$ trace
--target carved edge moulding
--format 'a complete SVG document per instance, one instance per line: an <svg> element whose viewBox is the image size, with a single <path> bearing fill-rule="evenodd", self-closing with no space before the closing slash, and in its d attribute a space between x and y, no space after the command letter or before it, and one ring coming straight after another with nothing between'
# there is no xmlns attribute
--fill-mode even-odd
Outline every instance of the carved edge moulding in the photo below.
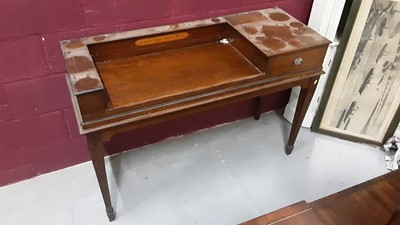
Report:
<svg viewBox="0 0 400 225"><path fill-rule="evenodd" d="M372 144L381 144L394 133L399 123L400 115L399 105L400 101L400 0L354 0L349 18L342 39L346 39L338 52L339 56L334 63L332 74L326 88L317 117L313 125L313 129L325 133L345 139Z"/></svg>

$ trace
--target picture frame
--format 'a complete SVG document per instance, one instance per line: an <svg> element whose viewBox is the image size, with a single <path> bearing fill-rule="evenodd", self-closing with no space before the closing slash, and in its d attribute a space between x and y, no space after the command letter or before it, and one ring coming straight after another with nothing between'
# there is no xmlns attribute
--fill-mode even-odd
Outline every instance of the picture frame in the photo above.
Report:
<svg viewBox="0 0 400 225"><path fill-rule="evenodd" d="M348 140L372 144L382 144L395 132L400 120L400 13L400 0L354 0L348 18L334 64L315 120L312 126L313 130Z"/></svg>

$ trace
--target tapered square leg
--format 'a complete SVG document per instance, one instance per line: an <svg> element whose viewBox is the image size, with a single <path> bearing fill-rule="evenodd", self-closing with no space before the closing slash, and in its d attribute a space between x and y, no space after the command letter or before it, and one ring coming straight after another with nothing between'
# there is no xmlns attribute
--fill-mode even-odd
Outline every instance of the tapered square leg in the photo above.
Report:
<svg viewBox="0 0 400 225"><path fill-rule="evenodd" d="M312 98L316 88L319 76L311 79L309 84L308 86L304 88L302 86L298 100L294 117L289 137L288 141L285 147L285 152L287 155L291 154L294 148L294 144L306 113Z"/></svg>
<svg viewBox="0 0 400 225"><path fill-rule="evenodd" d="M106 212L110 222L116 219L116 214L111 204L111 200L110 195L108 184L104 159L105 153L105 149L100 137L100 133L94 132L96 133L91 133L86 135L89 151L94 168L97 178L102 195L104 203L106 208Z"/></svg>
<svg viewBox="0 0 400 225"><path fill-rule="evenodd" d="M116 214L112 206L106 208L106 213L108 218L110 222L114 221L116 217Z"/></svg>

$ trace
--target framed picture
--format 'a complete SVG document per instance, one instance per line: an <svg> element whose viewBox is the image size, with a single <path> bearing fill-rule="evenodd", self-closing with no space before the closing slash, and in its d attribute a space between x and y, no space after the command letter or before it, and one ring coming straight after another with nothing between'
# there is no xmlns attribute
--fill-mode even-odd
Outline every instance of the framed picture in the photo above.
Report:
<svg viewBox="0 0 400 225"><path fill-rule="evenodd" d="M331 77L318 114L318 118L314 122L313 128L325 133L351 140L377 144L384 142L396 129L399 123L400 113L399 107L400 99L400 0L362 0L357 5L357 9L352 8L354 23L346 27L344 36L347 41L342 51L342 57L336 61L336 72L332 71L335 75Z"/></svg>

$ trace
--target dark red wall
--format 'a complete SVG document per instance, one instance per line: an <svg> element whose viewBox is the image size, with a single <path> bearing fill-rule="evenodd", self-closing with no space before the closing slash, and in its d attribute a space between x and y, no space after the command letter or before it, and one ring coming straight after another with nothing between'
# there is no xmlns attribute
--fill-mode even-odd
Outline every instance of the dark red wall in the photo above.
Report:
<svg viewBox="0 0 400 225"><path fill-rule="evenodd" d="M60 40L173 23L234 13L242 11L278 6L284 9L302 21L307 22L313 0L196 0L99 0L95 1L83 0L1 0L0 5L0 186L15 182L84 162L89 159L84 138L79 135L72 110L64 77L66 70L59 46ZM112 142L107 144L109 151L113 153L157 141L167 137L186 133L250 116L254 105L252 100L230 106L145 128L115 137ZM283 107L288 101L288 91L264 98L263 111L273 110Z"/></svg>

